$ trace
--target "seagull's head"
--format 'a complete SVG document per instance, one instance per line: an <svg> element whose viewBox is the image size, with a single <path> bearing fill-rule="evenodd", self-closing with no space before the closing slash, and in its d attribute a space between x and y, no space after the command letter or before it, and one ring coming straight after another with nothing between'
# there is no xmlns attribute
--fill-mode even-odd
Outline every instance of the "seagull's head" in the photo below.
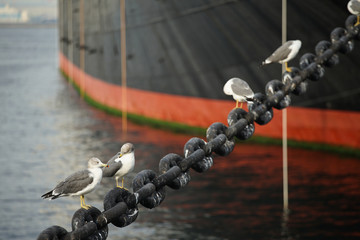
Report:
<svg viewBox="0 0 360 240"><path fill-rule="evenodd" d="M101 162L101 160L95 157L93 157L89 159L88 164L88 168L93 168L108 167L108 165Z"/></svg>
<svg viewBox="0 0 360 240"><path fill-rule="evenodd" d="M134 153L134 151L135 149L133 144L131 143L125 143L121 148L119 158L126 154Z"/></svg>

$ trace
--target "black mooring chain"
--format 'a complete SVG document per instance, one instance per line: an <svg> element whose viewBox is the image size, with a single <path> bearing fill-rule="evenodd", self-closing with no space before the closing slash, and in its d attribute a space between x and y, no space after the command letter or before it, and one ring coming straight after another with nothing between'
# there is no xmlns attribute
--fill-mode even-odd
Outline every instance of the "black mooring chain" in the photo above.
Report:
<svg viewBox="0 0 360 240"><path fill-rule="evenodd" d="M243 140L250 138L255 130L254 121L260 125L264 125L271 121L273 114L272 108L282 109L288 107L291 101L290 93L298 95L306 92L307 82L304 80L318 81L325 73L324 67L332 67L339 63L338 52L345 54L353 50L354 46L354 40L360 40L360 26L354 26L357 20L356 16L350 15L345 22L346 29L338 27L333 30L330 35L330 41L320 41L315 48L315 54L307 53L300 58L299 69L292 66L292 72L283 74L283 81L273 80L268 83L265 88L265 94L256 92L253 103L248 104L249 113L242 109L233 109L228 116L228 127L221 123L214 123L207 129L206 136L207 142L198 138L191 138L184 146L184 157L171 153L162 158L159 164L159 176L153 170L144 170L138 173L133 181L133 194L124 189L115 188L106 195L104 201L104 213L92 206L89 210L80 209L75 213L72 220L72 233L59 226L53 226L44 230L38 237L39 240L72 239L93 239L102 240L108 237L108 224L111 223L118 227L124 227L135 221L138 214L137 206L139 203L148 208L153 208L161 204L166 195L165 185L176 190L185 186L190 180L189 170L191 168L198 172L203 172L209 169L213 164L212 153L225 156L231 153L234 148L235 142L234 137Z"/></svg>

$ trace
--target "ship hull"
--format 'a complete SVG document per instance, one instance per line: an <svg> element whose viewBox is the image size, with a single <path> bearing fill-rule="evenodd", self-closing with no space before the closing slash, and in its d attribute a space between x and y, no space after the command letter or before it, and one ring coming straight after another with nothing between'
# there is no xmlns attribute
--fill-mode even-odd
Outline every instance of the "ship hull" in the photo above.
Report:
<svg viewBox="0 0 360 240"><path fill-rule="evenodd" d="M81 91L93 101L106 107L157 120L204 128L215 122L225 122L228 113L235 105L232 99L222 93L222 86L230 77L240 77L246 79L255 92L262 92L267 81L280 76L280 66L275 65L259 69L258 65L279 43L279 28L271 18L279 13L277 4L273 1L259 1L271 9L266 12L258 11L257 6L250 6L234 1L211 1L205 6L193 0L191 6L183 5L175 9L174 4L162 3L158 1L149 1L143 6L137 1L129 1L126 9L127 19L127 81L125 105L122 96L124 89L121 85L120 6L118 1L109 1L106 7L95 1L86 1L84 21L85 31L84 47L79 45L80 38L79 1L60 1L60 19L59 23L61 39L59 56L61 69ZM332 70L327 70L324 80L314 83L310 83L306 95L293 98L293 104L288 109L288 139L360 148L359 129L359 95L357 81L360 75L359 62L356 58L360 53L355 45L355 51L347 56L340 56L340 64ZM317 20L325 23L317 23L306 31L302 28L309 26L309 19L320 13L307 12L306 1L299 7L295 1L290 1L290 9L297 7L297 15L289 17L290 34L303 41L303 47L311 52L317 42L327 38L332 29L343 25L348 13L340 8L346 4L325 3L323 10L329 19L322 17ZM281 111L275 110L273 121L264 126L256 126L256 135L281 139ZM246 29L241 29L241 18L245 19L246 12L250 10L259 14L253 18L263 17L262 21L254 22L247 20ZM239 23L239 28L232 36L228 35L234 27L232 20ZM198 37L194 29L200 25L205 28ZM272 23L273 31L260 27ZM85 61L81 64L81 52L83 52ZM230 13L223 17L223 11ZM198 26L191 27L191 21ZM151 18L152 11L158 10ZM106 21L100 16L108 16ZM141 19L141 13L146 13ZM303 17L304 23L299 22ZM262 34L269 38L264 39ZM105 25L100 23L108 21Z"/></svg>

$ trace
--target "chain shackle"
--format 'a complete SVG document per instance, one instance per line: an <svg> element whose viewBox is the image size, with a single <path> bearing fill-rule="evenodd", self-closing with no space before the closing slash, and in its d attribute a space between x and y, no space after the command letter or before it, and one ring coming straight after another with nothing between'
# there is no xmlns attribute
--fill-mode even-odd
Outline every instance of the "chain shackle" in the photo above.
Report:
<svg viewBox="0 0 360 240"><path fill-rule="evenodd" d="M324 76L325 72L324 68L321 67L321 65L316 63L316 57L314 54L310 53L304 53L306 54L302 55L299 61L299 66L302 71L307 71L307 76L306 78L312 81L317 81Z"/></svg>
<svg viewBox="0 0 360 240"><path fill-rule="evenodd" d="M53 226L52 226L42 231L39 235L37 239L38 240L56 240L65 239L69 239L69 235L70 235L67 231L67 230L59 226L55 226L57 225Z"/></svg>
<svg viewBox="0 0 360 240"><path fill-rule="evenodd" d="M213 145L212 148L213 152L221 156L226 156L232 152L234 148L235 144L235 141L232 137L230 140L226 137L225 133L228 128L223 124L218 122L216 122L209 126L209 127L206 132L206 137L208 141L209 142L205 145L207 146L211 146L214 141L219 140L216 145L217 146Z"/></svg>
<svg viewBox="0 0 360 240"><path fill-rule="evenodd" d="M159 173L162 174L166 173L168 170L175 166L180 166L180 164L183 160L183 159L180 155L172 153L165 155L160 161L159 164ZM173 189L179 189L187 185L191 179L189 172L189 171L188 167L184 172L182 172L173 180L166 183L166 185Z"/></svg>
<svg viewBox="0 0 360 240"><path fill-rule="evenodd" d="M255 93L252 102L249 102L248 106L249 112L251 112L255 115L257 115L257 113L255 109L260 106L261 107L266 99L266 95L262 93ZM272 120L273 116L273 110L274 109L270 108L266 110L265 111L265 112L255 118L255 122L259 124L260 125L264 125L268 123Z"/></svg>
<svg viewBox="0 0 360 240"><path fill-rule="evenodd" d="M331 32L330 37L331 42L334 47L337 48L340 53L346 54L350 52L354 49L354 40L349 40L348 33L349 32L345 29L340 27L337 27Z"/></svg>
<svg viewBox="0 0 360 240"><path fill-rule="evenodd" d="M106 211L111 209L117 205L118 203L122 203L123 201L126 205L126 200L133 195L130 192L123 188L118 188L116 187L107 193L104 199L104 210ZM121 214L117 214L117 218L111 221L112 224L118 227L124 227L130 224L135 221L138 215L138 209L137 205L136 205L131 208L128 206L125 213Z"/></svg>
<svg viewBox="0 0 360 240"><path fill-rule="evenodd" d="M306 92L308 84L306 81L301 81L300 73L301 75L300 69L299 69L295 67L291 67L292 71L290 72L284 72L282 78L282 82L284 83L285 87L285 88L289 88L289 92L290 92L298 96L303 94ZM298 76L300 77L300 79L297 79L301 82L296 82L296 78L294 78ZM287 89L284 90L287 91Z"/></svg>
<svg viewBox="0 0 360 240"><path fill-rule="evenodd" d="M75 212L72 218L72 231L71 237L74 239L82 239L86 238L88 240L102 240L107 238L108 234L108 225L103 226L101 229L97 229L96 219L102 214L100 210L94 207L90 207L88 210L81 208ZM91 236L88 234L92 232Z"/></svg>
<svg viewBox="0 0 360 240"><path fill-rule="evenodd" d="M206 144L204 140L199 138L193 137L184 145L184 154L185 158L187 158L192 155L192 154L198 150L203 150L204 152L204 156L198 161L191 165L191 168L200 173L207 171L208 169L212 167L213 163L213 159L211 156L211 154L207 156L205 155L205 151L204 151Z"/></svg>
<svg viewBox="0 0 360 240"><path fill-rule="evenodd" d="M161 189L156 189L154 184L152 182L156 177L157 176L155 172L151 170L143 170L137 174L133 180L133 188L134 192L141 191L145 189L147 196L145 194L141 197L139 198L139 202L145 207L151 209L160 205L163 200L165 199L166 193L165 187L159 188ZM151 192L147 190L146 189L146 185L150 184L149 183L154 186L154 188L150 188ZM141 195L142 194L136 193L137 195Z"/></svg>
<svg viewBox="0 0 360 240"><path fill-rule="evenodd" d="M352 35L351 37L355 40L360 40L360 25L355 26L355 25L357 21L357 16L353 15L351 15L346 19L345 24L345 26L348 31L348 33Z"/></svg>
<svg viewBox="0 0 360 240"><path fill-rule="evenodd" d="M247 112L243 109L239 108L235 108L228 114L227 121L230 127L237 123L240 120L245 118L247 114ZM255 130L255 127L253 123L248 123L245 127L238 131L237 132L235 136L239 139L242 140L246 140L250 138L253 134Z"/></svg>
<svg viewBox="0 0 360 240"><path fill-rule="evenodd" d="M265 92L268 97L273 97L273 107L280 110L289 106L291 102L291 99L289 95L284 95L283 89L284 85L285 84L278 80L270 80L272 81L268 82L265 88Z"/></svg>
<svg viewBox="0 0 360 240"><path fill-rule="evenodd" d="M339 56L336 54L334 52L331 48L332 46L331 42L324 40L323 40L319 42L318 43L315 47L315 53L317 56L317 63L321 64L326 67L332 67L338 64L339 62Z"/></svg>

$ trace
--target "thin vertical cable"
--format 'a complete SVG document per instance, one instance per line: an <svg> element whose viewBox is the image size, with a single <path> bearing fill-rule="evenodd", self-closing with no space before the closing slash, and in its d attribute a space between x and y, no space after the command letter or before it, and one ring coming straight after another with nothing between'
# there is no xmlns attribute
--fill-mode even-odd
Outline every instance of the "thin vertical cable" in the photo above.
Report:
<svg viewBox="0 0 360 240"><path fill-rule="evenodd" d="M64 42L60 40L62 39L64 30L63 29L63 21L59 21L58 24L60 37L58 42L59 44L60 51L62 54L64 49L63 46ZM58 5L58 18L61 19L63 18L63 13L64 9L63 11L64 6L59 2Z"/></svg>
<svg viewBox="0 0 360 240"><path fill-rule="evenodd" d="M73 38L73 17L72 0L68 0L68 40L71 41L71 44L68 44L68 60L69 58L68 65L68 75L70 80L69 82L70 84L70 81L73 81L73 64L72 66L73 60L73 47L74 43Z"/></svg>
<svg viewBox="0 0 360 240"><path fill-rule="evenodd" d="M85 90L85 47L84 49L85 44L85 40L84 21L84 0L80 0L79 13L79 21L80 25L79 27L79 31L80 37L79 35L80 41L80 69L82 70L81 73L81 83L80 90L81 98L84 98Z"/></svg>
<svg viewBox="0 0 360 240"><path fill-rule="evenodd" d="M125 0L120 0L120 23L121 45L121 75L122 89L121 87L122 93L122 135L124 140L126 139L127 129L127 87L126 56L126 29Z"/></svg>
<svg viewBox="0 0 360 240"><path fill-rule="evenodd" d="M284 211L288 211L288 162L287 141L287 110L286 108L282 110L282 142L283 164L283 195ZM282 43L285 43L287 38L287 0L282 0ZM285 72L285 64L282 64L282 73Z"/></svg>

